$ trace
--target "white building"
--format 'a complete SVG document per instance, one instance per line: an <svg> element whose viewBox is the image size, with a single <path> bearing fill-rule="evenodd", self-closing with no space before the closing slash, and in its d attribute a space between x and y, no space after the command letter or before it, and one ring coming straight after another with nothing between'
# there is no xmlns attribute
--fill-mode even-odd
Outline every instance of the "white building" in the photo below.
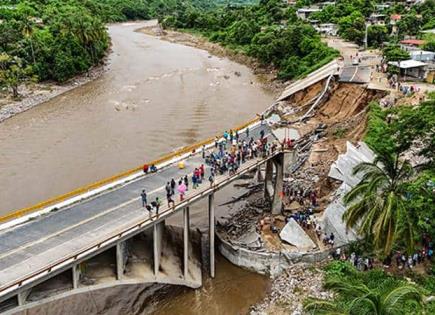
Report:
<svg viewBox="0 0 435 315"><path fill-rule="evenodd" d="M303 20L308 20L310 15L315 12L319 12L322 10L318 7L311 7L307 8L304 8L298 9L296 13L299 18Z"/></svg>

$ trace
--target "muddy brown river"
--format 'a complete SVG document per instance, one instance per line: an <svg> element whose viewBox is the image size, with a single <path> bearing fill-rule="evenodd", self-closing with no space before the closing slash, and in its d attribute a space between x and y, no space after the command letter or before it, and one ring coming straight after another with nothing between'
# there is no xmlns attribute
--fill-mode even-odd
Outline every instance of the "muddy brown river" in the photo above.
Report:
<svg viewBox="0 0 435 315"><path fill-rule="evenodd" d="M224 58L212 56L206 51L167 42L134 31L145 23L128 23L109 26L113 47L109 59L108 70L98 79L68 92L0 124L0 215L19 209L142 164L145 160L151 160L182 146L190 144L247 121L273 103L273 95L261 87L261 83L248 68ZM158 302L153 308L141 307L141 312L131 310L131 314L154 312L158 314L241 314L264 296L268 282L265 278L234 267L222 258L218 258L216 279L205 283L203 288L196 291L184 290ZM139 290L130 290L128 295L117 294L118 306L131 299L138 299ZM117 305L105 310L106 305L100 305L99 310L109 314L119 314ZM56 306L52 305L41 313L56 313ZM124 308L121 313L129 314Z"/></svg>

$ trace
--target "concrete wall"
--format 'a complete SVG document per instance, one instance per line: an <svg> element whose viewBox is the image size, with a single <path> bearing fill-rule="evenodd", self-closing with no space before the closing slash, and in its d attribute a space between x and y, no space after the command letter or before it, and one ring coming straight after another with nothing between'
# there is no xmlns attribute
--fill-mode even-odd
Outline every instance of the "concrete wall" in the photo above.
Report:
<svg viewBox="0 0 435 315"><path fill-rule="evenodd" d="M231 262L237 266L251 270L261 274L267 274L265 275L275 276L282 272L285 269L289 268L293 264L301 262L313 263L326 260L330 254L331 250L311 252L310 253L270 252L261 252L253 251L233 245L223 239L217 234L219 241L219 245L218 247L221 254Z"/></svg>

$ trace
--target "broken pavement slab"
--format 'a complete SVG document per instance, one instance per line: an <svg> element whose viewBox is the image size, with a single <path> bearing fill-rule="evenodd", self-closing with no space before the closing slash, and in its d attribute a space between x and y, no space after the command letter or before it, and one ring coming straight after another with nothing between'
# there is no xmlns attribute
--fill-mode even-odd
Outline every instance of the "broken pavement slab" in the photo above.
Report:
<svg viewBox="0 0 435 315"><path fill-rule="evenodd" d="M304 250L307 251L312 249L316 247L316 246L309 236L305 232L299 224L298 224L292 217L279 234L282 240L296 247L300 250Z"/></svg>

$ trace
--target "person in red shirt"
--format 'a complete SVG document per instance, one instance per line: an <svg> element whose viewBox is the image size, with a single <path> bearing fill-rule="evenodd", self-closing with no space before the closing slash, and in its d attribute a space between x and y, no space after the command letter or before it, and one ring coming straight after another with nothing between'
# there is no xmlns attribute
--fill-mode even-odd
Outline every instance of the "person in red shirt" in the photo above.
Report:
<svg viewBox="0 0 435 315"><path fill-rule="evenodd" d="M143 169L143 171L146 175L148 173L149 167L147 164L144 164Z"/></svg>

